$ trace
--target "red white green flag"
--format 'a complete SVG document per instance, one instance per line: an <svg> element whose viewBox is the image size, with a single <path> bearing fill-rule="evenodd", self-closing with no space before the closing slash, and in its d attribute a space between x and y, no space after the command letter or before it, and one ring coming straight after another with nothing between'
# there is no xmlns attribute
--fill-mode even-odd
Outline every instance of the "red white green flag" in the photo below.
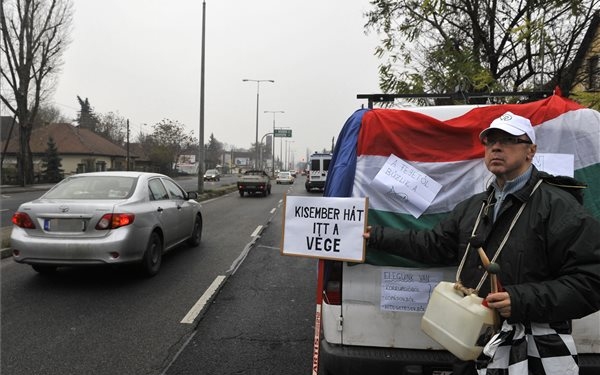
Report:
<svg viewBox="0 0 600 375"><path fill-rule="evenodd" d="M536 132L537 155L552 154L570 155L574 164L565 168L574 170L574 178L588 185L584 195L584 204L591 213L600 219L600 113L582 106L570 100L555 95L546 99L530 103L483 106L426 107L412 110L375 109L357 111L349 118L340 134L330 167L325 196L369 196L369 223L406 228L430 228L452 209L456 204L474 194L486 190L493 178L483 163L484 151L478 135L496 118L508 111L530 119ZM417 218L383 191L374 187L373 180L390 156L394 155L410 165L416 170L439 183L442 187L426 210ZM391 264L388 260L379 260L367 253L367 262ZM536 164L541 171L549 167L541 157Z"/></svg>

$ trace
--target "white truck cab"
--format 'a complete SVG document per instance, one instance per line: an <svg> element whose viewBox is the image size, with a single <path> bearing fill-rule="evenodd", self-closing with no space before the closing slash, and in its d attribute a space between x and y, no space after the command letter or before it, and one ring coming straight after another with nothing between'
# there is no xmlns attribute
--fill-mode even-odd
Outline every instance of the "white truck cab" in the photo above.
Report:
<svg viewBox="0 0 600 375"><path fill-rule="evenodd" d="M316 189L321 191L325 188L330 162L333 154L327 153L314 153L310 156L307 168L307 176L305 184L306 191L310 192L311 190Z"/></svg>

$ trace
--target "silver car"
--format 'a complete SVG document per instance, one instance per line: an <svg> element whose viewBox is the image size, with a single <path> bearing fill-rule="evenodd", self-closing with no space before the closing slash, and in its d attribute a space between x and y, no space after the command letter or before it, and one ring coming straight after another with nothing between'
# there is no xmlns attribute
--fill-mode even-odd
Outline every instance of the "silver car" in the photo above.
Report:
<svg viewBox="0 0 600 375"><path fill-rule="evenodd" d="M294 178L291 173L291 172L286 171L282 171L280 172L279 172L277 177L276 180L276 184L293 184L294 182Z"/></svg>
<svg viewBox="0 0 600 375"><path fill-rule="evenodd" d="M206 171L203 177L204 181L220 181L220 176L219 172L215 169L210 169Z"/></svg>
<svg viewBox="0 0 600 375"><path fill-rule="evenodd" d="M162 174L138 172L95 172L75 175L67 178L56 185L38 199L21 205L12 218L13 226L11 241L13 258L16 262L29 264L40 273L55 271L58 266L70 266L104 264L138 263L142 271L149 276L157 274L160 268L163 253L184 242L194 247L199 245L202 232L202 221L201 206L196 200L196 192L186 192L170 178Z"/></svg>

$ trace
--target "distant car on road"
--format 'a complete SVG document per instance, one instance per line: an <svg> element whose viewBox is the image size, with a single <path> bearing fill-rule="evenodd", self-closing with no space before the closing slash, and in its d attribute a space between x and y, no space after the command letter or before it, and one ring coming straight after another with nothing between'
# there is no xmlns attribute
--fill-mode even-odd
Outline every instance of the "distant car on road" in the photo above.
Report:
<svg viewBox="0 0 600 375"><path fill-rule="evenodd" d="M290 172L283 171L278 173L276 180L276 184L293 184L294 182L294 178Z"/></svg>
<svg viewBox="0 0 600 375"><path fill-rule="evenodd" d="M29 264L39 273L53 272L60 266L73 266L105 264L138 263L140 269L149 277L159 272L163 253L185 242L194 247L198 246L201 240L203 220L200 205L196 200L197 192L186 192L170 178L162 174L138 172L96 172L75 175L64 179L39 198L21 205L12 217L11 247L14 261Z"/></svg>
<svg viewBox="0 0 600 375"><path fill-rule="evenodd" d="M204 173L203 180L206 181L220 181L220 173L215 169L209 169Z"/></svg>
<svg viewBox="0 0 600 375"><path fill-rule="evenodd" d="M239 193L240 197L243 197L245 193L249 195L261 194L264 197L271 193L271 184L270 177L265 171L261 170L247 170L243 175L238 178L237 182L237 186Z"/></svg>

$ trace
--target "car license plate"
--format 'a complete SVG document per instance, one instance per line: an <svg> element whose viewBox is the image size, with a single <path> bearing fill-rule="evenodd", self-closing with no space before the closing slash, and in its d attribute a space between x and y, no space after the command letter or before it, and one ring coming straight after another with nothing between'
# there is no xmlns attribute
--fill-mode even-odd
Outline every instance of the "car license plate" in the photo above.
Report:
<svg viewBox="0 0 600 375"><path fill-rule="evenodd" d="M63 232L80 232L85 231L85 221L80 219L44 219L44 231Z"/></svg>

